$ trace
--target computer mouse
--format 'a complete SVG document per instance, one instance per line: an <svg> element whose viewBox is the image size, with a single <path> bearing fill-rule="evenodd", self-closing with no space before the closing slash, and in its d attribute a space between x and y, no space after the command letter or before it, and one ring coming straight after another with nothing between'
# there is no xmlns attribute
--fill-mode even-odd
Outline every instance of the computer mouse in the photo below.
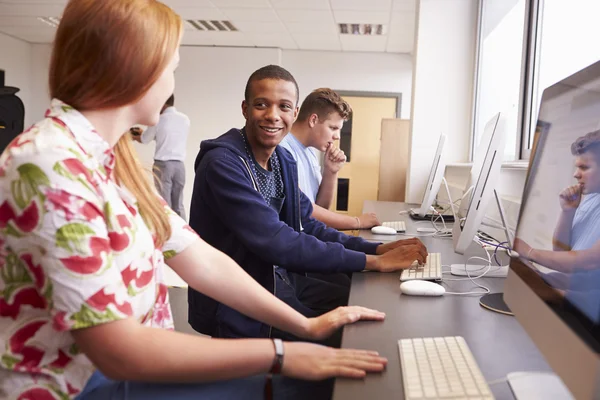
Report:
<svg viewBox="0 0 600 400"><path fill-rule="evenodd" d="M396 235L397 231L394 229L390 227L382 226L376 226L371 228L371 232L374 234L392 235Z"/></svg>
<svg viewBox="0 0 600 400"><path fill-rule="evenodd" d="M420 280L409 280L411 281L406 281L400 284L400 290L402 294L417 296L442 296L445 292L445 288L438 284L430 281Z"/></svg>

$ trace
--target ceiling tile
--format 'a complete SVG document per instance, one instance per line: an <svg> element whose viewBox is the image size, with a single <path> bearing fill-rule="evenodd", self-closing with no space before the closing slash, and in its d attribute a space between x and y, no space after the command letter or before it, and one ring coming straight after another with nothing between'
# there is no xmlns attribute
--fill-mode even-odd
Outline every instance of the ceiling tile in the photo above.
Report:
<svg viewBox="0 0 600 400"><path fill-rule="evenodd" d="M330 0L331 6L333 10L344 10L367 11L391 11L392 0Z"/></svg>
<svg viewBox="0 0 600 400"><path fill-rule="evenodd" d="M44 27L48 26L43 23L44 22L39 21L37 17L32 17L10 16L6 16L2 15L0 18L0 27L16 27L21 26L26 27L24 26L35 27Z"/></svg>
<svg viewBox="0 0 600 400"><path fill-rule="evenodd" d="M39 17L37 16L56 17L62 15L64 9L64 5L50 4L40 4L36 5L19 3L17 4L10 4L0 3L0 15L5 16L13 15L14 16L26 16Z"/></svg>
<svg viewBox="0 0 600 400"><path fill-rule="evenodd" d="M0 4L9 4L32 5L49 5L47 4L54 5L64 5L66 4L68 0L0 0Z"/></svg>
<svg viewBox="0 0 600 400"><path fill-rule="evenodd" d="M274 8L278 9L290 9L313 10L331 10L329 0L301 0L303 1L295 0L270 0Z"/></svg>
<svg viewBox="0 0 600 400"><path fill-rule="evenodd" d="M343 51L355 51L378 52L384 52L386 49L387 36L370 36L348 35L340 35L340 39Z"/></svg>
<svg viewBox="0 0 600 400"><path fill-rule="evenodd" d="M334 11L334 18L337 23L349 23L382 24L388 24L390 20L390 13L381 11Z"/></svg>
<svg viewBox="0 0 600 400"><path fill-rule="evenodd" d="M415 36L415 25L416 21L414 12L404 12L402 13L393 13L392 15L391 22L388 33L387 52L411 52L413 51Z"/></svg>
<svg viewBox="0 0 600 400"><path fill-rule="evenodd" d="M215 40L213 32L195 31L186 31L182 39L182 45L215 45L216 40Z"/></svg>
<svg viewBox="0 0 600 400"><path fill-rule="evenodd" d="M341 44L338 35L325 35L303 34L293 34L293 36L300 49L305 50L318 50L341 51Z"/></svg>
<svg viewBox="0 0 600 400"><path fill-rule="evenodd" d="M267 0L210 0L214 5L219 8L267 8L271 7L271 3Z"/></svg>
<svg viewBox="0 0 600 400"><path fill-rule="evenodd" d="M249 36L253 41L256 46L263 47L275 47L285 49L297 49L298 47L296 43L290 35L282 35L260 34L250 34Z"/></svg>
<svg viewBox="0 0 600 400"><path fill-rule="evenodd" d="M161 0L169 5L186 20L229 20L241 31L235 32L201 32L187 28L183 41L183 45L246 46L262 46L319 50L373 51L378 48L382 51L412 51L414 36L416 0L230 0ZM67 0L0 0L0 30L12 36L35 43L51 43L56 31L36 19L40 16L61 16ZM388 25L387 48L380 46L384 38L339 36L337 22L352 23L380 23Z"/></svg>
<svg viewBox="0 0 600 400"><path fill-rule="evenodd" d="M231 46L250 47L254 46L253 41L247 36L249 35L239 32L191 32L184 34L182 45L201 45L224 46Z"/></svg>
<svg viewBox="0 0 600 400"><path fill-rule="evenodd" d="M231 22L237 27L239 31L249 33L271 33L275 34L280 33L288 33L286 28L280 21L274 22L264 22L258 23L246 21L240 21L232 20Z"/></svg>
<svg viewBox="0 0 600 400"><path fill-rule="evenodd" d="M205 8L215 8L214 4L209 0L159 0L173 8L180 7Z"/></svg>
<svg viewBox="0 0 600 400"><path fill-rule="evenodd" d="M337 26L333 22L329 23L299 23L295 22L293 23L287 23L285 24L289 32L293 34L331 34L336 35L338 34L338 30Z"/></svg>
<svg viewBox="0 0 600 400"><path fill-rule="evenodd" d="M321 23L325 22L334 24L334 20L332 12L328 10L277 10L277 14L282 21L286 23L291 22L316 23Z"/></svg>
<svg viewBox="0 0 600 400"><path fill-rule="evenodd" d="M241 21L262 22L268 22L279 21L278 15L276 14L274 9L270 8L241 9L237 8L235 9L223 9L223 13L226 15L229 20Z"/></svg>
<svg viewBox="0 0 600 400"><path fill-rule="evenodd" d="M224 13L219 10L215 8L200 8L192 7L178 6L173 8L184 20L226 20L227 18Z"/></svg>
<svg viewBox="0 0 600 400"><path fill-rule="evenodd" d="M398 12L415 11L416 9L416 0L393 0L393 4L392 9L393 12Z"/></svg>
<svg viewBox="0 0 600 400"><path fill-rule="evenodd" d="M49 42L53 40L56 32L56 29L48 26L47 28L43 26L34 28L26 26L2 26L0 30L2 32L17 38L22 38L28 35L44 36L48 38Z"/></svg>

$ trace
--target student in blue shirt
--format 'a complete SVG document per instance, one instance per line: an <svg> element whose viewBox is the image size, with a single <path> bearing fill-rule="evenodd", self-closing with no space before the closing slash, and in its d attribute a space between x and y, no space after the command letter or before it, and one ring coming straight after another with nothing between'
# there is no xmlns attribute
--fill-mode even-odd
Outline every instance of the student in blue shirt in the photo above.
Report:
<svg viewBox="0 0 600 400"><path fill-rule="evenodd" d="M338 172L347 160L343 151L334 145L334 141L340 139L340 134L343 124L349 117L352 112L351 106L334 91L328 88L321 88L315 90L307 96L299 110L298 118L293 125L291 131L282 141L280 145L288 150L297 162L300 188L313 204L313 212L312 217L333 228L341 230L362 229L368 229L381 224L374 213L369 213L358 216L350 216L328 211L333 201ZM324 152L323 174L314 150Z"/></svg>
<svg viewBox="0 0 600 400"><path fill-rule="evenodd" d="M304 276L307 271L326 274L359 272L365 269L384 272L408 268L414 261L425 262L427 250L417 238L381 244L368 242L360 238L345 235L312 218L312 203L299 189L297 165L290 153L278 145L290 129L297 115L298 89L296 81L288 71L278 66L270 65L255 71L248 79L242 109L246 122L244 129L232 129L216 139L202 142L195 164L196 172L190 212L190 225L207 242L230 256L253 278L269 291L304 315L318 315L347 303L348 289L332 283ZM216 337L273 337L281 334L267 325L244 315L196 291L188 289L189 323L197 331ZM303 281L302 290L298 289L297 281Z"/></svg>

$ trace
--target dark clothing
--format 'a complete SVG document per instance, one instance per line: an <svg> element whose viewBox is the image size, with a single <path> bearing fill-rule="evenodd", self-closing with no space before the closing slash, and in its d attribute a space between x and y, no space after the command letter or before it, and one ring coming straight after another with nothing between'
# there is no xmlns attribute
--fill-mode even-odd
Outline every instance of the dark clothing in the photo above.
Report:
<svg viewBox="0 0 600 400"><path fill-rule="evenodd" d="M274 265L282 267L293 285L294 273L348 273L362 270L365 265L365 253L374 255L378 244L355 237L348 236L328 227L311 217L313 211L311 202L299 189L296 163L288 151L278 146L275 150L279 160L284 187L283 203L279 212L267 204L259 192L256 180L253 175L240 130L233 129L216 139L202 142L195 164L196 173L190 212L190 225L206 242L230 256L261 285L275 294ZM270 327L248 317L189 288L188 294L189 308L189 322L196 331L217 337L269 337Z"/></svg>
<svg viewBox="0 0 600 400"><path fill-rule="evenodd" d="M83 391L77 396L76 400L172 400L236 400L240 399L249 400L263 400L268 398L265 394L265 375L259 375L243 378L212 382L198 383L161 383L126 381L115 381L107 378L97 370L91 377ZM273 378L272 394L273 400L302 400L308 398L312 400L326 400L331 399L333 388L333 379L322 381L305 381L276 374Z"/></svg>

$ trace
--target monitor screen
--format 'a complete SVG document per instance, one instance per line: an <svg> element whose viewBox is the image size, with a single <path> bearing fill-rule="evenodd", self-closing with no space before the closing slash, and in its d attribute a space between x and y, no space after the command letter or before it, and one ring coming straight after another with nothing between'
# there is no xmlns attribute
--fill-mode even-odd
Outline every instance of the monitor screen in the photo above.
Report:
<svg viewBox="0 0 600 400"><path fill-rule="evenodd" d="M497 113L486 126L484 134L484 141L480 144L472 167L470 180L473 186L472 190L468 181L465 191L472 193L462 200L459 214L466 216L460 219L460 223L455 223L453 230L453 246L456 253L461 254L465 253L473 240L482 222L490 202L494 197L494 192L499 178L505 139L505 118L502 113ZM462 203L468 204L465 212Z"/></svg>
<svg viewBox="0 0 600 400"><path fill-rule="evenodd" d="M445 168L444 156L443 151L446 137L442 134L440 136L434 157L422 203L418 213L422 216L424 216L428 213L440 188Z"/></svg>
<svg viewBox="0 0 600 400"><path fill-rule="evenodd" d="M535 137L535 146L525 187L514 247L520 258L512 262L511 267L581 339L599 353L600 347L600 210L600 62L544 90Z"/></svg>

